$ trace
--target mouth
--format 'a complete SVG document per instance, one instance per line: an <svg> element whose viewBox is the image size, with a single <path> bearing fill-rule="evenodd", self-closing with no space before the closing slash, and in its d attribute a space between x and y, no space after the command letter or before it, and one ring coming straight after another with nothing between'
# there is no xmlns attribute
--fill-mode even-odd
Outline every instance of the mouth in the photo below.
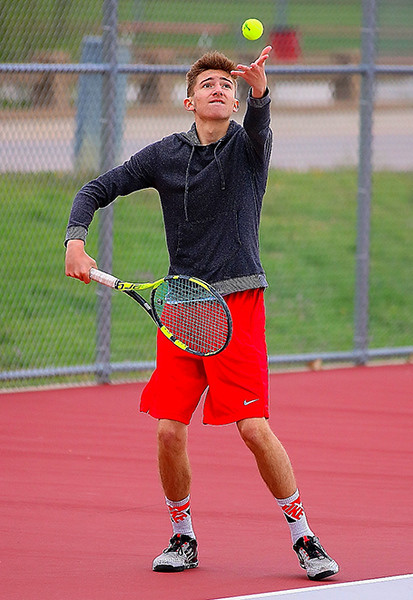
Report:
<svg viewBox="0 0 413 600"><path fill-rule="evenodd" d="M213 100L209 102L212 104L223 104L224 106L225 102L222 100Z"/></svg>

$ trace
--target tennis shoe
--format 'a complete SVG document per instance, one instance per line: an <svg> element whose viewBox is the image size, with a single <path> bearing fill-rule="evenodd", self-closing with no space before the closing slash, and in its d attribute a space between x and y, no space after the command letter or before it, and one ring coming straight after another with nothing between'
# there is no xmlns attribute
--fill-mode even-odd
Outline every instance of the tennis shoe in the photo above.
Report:
<svg viewBox="0 0 413 600"><path fill-rule="evenodd" d="M311 580L320 580L336 574L339 570L339 566L326 552L320 543L318 538L315 536L309 537L305 536L300 538L292 547L297 554L301 567L306 570L308 578Z"/></svg>
<svg viewBox="0 0 413 600"><path fill-rule="evenodd" d="M162 554L156 557L153 562L153 571L162 572L178 572L187 569L196 568L198 565L198 559L197 540L191 537L183 534L176 534L170 539L169 546L163 550Z"/></svg>

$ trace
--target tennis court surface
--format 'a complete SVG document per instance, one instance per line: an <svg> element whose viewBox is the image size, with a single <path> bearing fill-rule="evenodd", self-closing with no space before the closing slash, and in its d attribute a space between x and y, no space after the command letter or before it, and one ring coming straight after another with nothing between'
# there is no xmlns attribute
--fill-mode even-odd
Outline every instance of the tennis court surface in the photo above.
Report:
<svg viewBox="0 0 413 600"><path fill-rule="evenodd" d="M321 584L307 579L292 550L288 528L281 513L257 473L254 459L241 441L234 426L214 427L201 425L201 411L197 410L190 428L189 443L193 470L192 513L200 548L200 568L177 574L152 573L151 561L167 544L171 530L157 474L155 420L136 411L143 383L0 394L1 424L0 524L1 530L0 587L4 600L207 600L245 596L277 598L286 590L298 590L303 600L349 598L355 582L383 578L383 586L401 584L412 593L408 595L388 587L388 598L413 598L413 579L395 577L412 574L413 494L413 453L412 430L413 398L413 364L276 374L271 375L271 425L286 447L293 462L310 525L342 568L339 575ZM366 584L359 586L360 598L370 598ZM322 593L328 586L331 594ZM346 589L347 595L336 595ZM285 598L294 598L292 591Z"/></svg>

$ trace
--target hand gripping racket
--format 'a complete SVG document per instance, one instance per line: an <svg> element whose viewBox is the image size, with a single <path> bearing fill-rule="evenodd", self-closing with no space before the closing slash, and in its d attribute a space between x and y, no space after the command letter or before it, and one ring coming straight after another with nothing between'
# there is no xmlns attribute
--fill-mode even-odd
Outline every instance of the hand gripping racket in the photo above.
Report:
<svg viewBox="0 0 413 600"><path fill-rule="evenodd" d="M91 279L109 287L123 292L132 298L142 306L167 338L184 351L200 356L207 356L216 355L227 347L232 335L232 321L229 309L224 299L212 286L197 278L183 275L170 275L151 283L130 283L122 281L111 275L93 268L89 271ZM150 304L136 291L151 289Z"/></svg>

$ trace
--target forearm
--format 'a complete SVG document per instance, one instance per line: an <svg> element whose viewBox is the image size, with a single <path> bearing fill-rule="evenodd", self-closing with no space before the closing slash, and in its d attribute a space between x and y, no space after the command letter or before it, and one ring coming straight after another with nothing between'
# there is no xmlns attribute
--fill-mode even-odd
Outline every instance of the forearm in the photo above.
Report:
<svg viewBox="0 0 413 600"><path fill-rule="evenodd" d="M272 133L270 127L271 118L270 107L271 98L270 100L269 90L267 89L262 98L254 98L250 93L247 100L247 108L244 119L243 125L257 154L260 155L265 154L271 146L272 140Z"/></svg>
<svg viewBox="0 0 413 600"><path fill-rule="evenodd" d="M67 228L65 243L67 245L68 240L77 239L86 240L88 229L93 219L95 212L100 208L106 207L119 196L123 196L143 187L145 182L131 168L131 160L129 162L113 169L84 185L75 196L72 207Z"/></svg>
<svg viewBox="0 0 413 600"><path fill-rule="evenodd" d="M75 197L70 214L66 232L65 244L67 247L68 240L79 239L85 242L89 226L93 219L94 214L99 207L97 201L93 198L83 193L83 188Z"/></svg>
<svg viewBox="0 0 413 600"><path fill-rule="evenodd" d="M92 221L96 211L110 203L112 199L108 193L108 185L106 181L109 177L109 173L91 181L82 187L76 195L73 202L69 218L66 234L65 246L70 239L80 239L85 242L88 229Z"/></svg>

